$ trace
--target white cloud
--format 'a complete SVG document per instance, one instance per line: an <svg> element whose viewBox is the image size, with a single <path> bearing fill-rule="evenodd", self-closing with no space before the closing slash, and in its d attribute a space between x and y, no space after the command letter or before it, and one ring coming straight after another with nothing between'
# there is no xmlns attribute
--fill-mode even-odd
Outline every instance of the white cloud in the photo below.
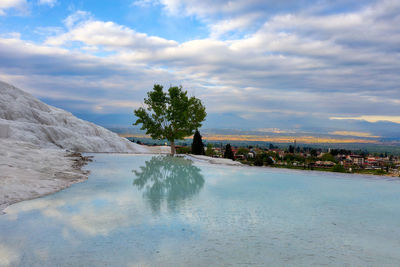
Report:
<svg viewBox="0 0 400 267"><path fill-rule="evenodd" d="M20 39L21 35L19 32L7 32L9 33L0 34L1 39L2 38L13 39Z"/></svg>
<svg viewBox="0 0 400 267"><path fill-rule="evenodd" d="M243 31L251 25L256 19L260 18L260 14L259 13L255 13L247 16L241 16L236 18L221 20L211 24L210 28L211 36L215 38L217 38L223 35L232 31L236 31L239 30Z"/></svg>
<svg viewBox="0 0 400 267"><path fill-rule="evenodd" d="M38 3L40 5L47 5L51 7L55 7L54 6L57 2L57 0L39 0Z"/></svg>
<svg viewBox="0 0 400 267"><path fill-rule="evenodd" d="M350 136L361 137L374 138L378 138L381 136L375 136L370 133L366 132L348 131L336 131L328 133L333 135Z"/></svg>
<svg viewBox="0 0 400 267"><path fill-rule="evenodd" d="M18 7L26 4L26 1L22 0L4 0L0 1L0 8L3 9L12 8L16 8Z"/></svg>
<svg viewBox="0 0 400 267"><path fill-rule="evenodd" d="M158 5L159 3L158 1L152 0L135 0L137 1L133 1L132 4L133 6L137 6L145 8L148 7L155 5Z"/></svg>
<svg viewBox="0 0 400 267"><path fill-rule="evenodd" d="M43 88L36 94L45 95L52 88L57 88L64 93L54 98L73 97L71 107L92 110L101 107L101 112L124 111L141 101L153 83L181 84L206 102L207 109L213 112L233 113L246 118L258 118L263 122L256 127L283 127L272 123L280 123L284 120L295 120L314 124L308 117L314 117L313 121L335 123L330 117L357 117L365 114L379 116L396 116L397 107L400 102L399 73L400 56L397 52L400 45L400 30L396 25L400 24L396 10L400 10L400 4L384 1L371 6L347 12L324 15L305 12L279 13L266 16L256 12L254 8L240 14L238 6L244 3L229 4L216 1L219 12L232 14L212 21L208 26L212 29L210 38L190 40L182 43L138 32L126 26L96 19L88 12L78 11L64 20L66 31L50 33L44 46L13 39L0 40L0 60L7 63L0 66L3 75L24 75L31 79L27 84L28 88ZM261 18L265 19L258 29L241 37L235 34L239 28L244 30ZM181 1L167 1L172 12L183 8ZM199 16L204 16L204 21L210 20L213 11L208 12L192 10ZM83 101L95 92L100 96L90 101ZM231 32L232 39L219 38ZM129 100L120 99L125 94ZM246 18L243 14L255 16Z"/></svg>
<svg viewBox="0 0 400 267"><path fill-rule="evenodd" d="M193 15L205 18L218 14L234 14L239 11L240 13L256 6L262 5L266 6L267 5L262 3L266 1L255 0L243 1L238 0L230 1L216 0L218 1L206 0L202 1L190 0L160 0L160 3L163 4L166 9L169 12L173 14L180 14L192 16ZM274 3L268 3L272 5Z"/></svg>
<svg viewBox="0 0 400 267"><path fill-rule="evenodd" d="M91 47L102 46L108 49L117 49L126 48L131 50L142 49L148 49L160 47L167 47L177 45L177 42L168 40L155 36L149 36L143 33L139 33L127 27L111 22L106 22L94 20L89 13L82 11L78 11L67 18L64 22L68 28L68 32L48 38L45 43L48 45L58 46L66 44L76 41L85 44L84 47Z"/></svg>
<svg viewBox="0 0 400 267"><path fill-rule="evenodd" d="M349 117L332 117L329 119L334 120L361 120L369 122L376 122L385 121L389 122L398 123L400 124L400 116L393 116L387 115L383 116L375 115L361 115L363 116Z"/></svg>
<svg viewBox="0 0 400 267"><path fill-rule="evenodd" d="M92 15L88 12L80 10L77 11L70 15L63 21L65 25L69 28L71 28L83 21L88 21L92 19Z"/></svg>
<svg viewBox="0 0 400 267"><path fill-rule="evenodd" d="M219 37L233 30L242 30L247 29L254 30L254 25L263 20L266 21L272 16L284 12L291 12L303 9L314 9L318 6L320 1L312 0L305 1L301 0L283 0L279 1L267 0L249 0L245 1L239 0L233 0L229 1L221 0L205 0L201 1L191 0L159 0L160 3L168 14L176 16L184 16L195 17L207 24L213 37Z"/></svg>
<svg viewBox="0 0 400 267"><path fill-rule="evenodd" d="M14 9L22 13L26 12L28 4L26 0L1 0L0 3L0 14L1 16L6 15L6 10L10 9Z"/></svg>

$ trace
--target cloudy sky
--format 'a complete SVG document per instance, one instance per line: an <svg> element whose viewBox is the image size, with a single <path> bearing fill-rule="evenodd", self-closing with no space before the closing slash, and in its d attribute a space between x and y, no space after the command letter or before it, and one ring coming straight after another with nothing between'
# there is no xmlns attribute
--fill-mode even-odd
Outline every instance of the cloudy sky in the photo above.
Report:
<svg viewBox="0 0 400 267"><path fill-rule="evenodd" d="M146 93L156 82L166 86L179 84L206 104L208 115L204 128L255 129L287 132L340 133L351 131L353 135L392 137L400 137L400 26L400 1L288 0L273 1L265 0L230 1L210 0L197 1L191 0L120 0L110 1L88 0L0 0L0 79L28 91L47 103L63 108L82 118L107 126L117 125L127 126L134 120L132 110L141 105Z"/></svg>

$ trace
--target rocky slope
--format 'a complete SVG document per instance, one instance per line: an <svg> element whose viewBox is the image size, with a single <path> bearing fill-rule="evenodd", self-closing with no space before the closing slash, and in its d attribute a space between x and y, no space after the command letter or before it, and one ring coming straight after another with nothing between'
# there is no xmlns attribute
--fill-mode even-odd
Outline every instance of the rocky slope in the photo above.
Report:
<svg viewBox="0 0 400 267"><path fill-rule="evenodd" d="M87 173L81 170L82 156L78 153L71 152L116 152L139 153L169 153L169 147L148 147L133 143L104 128L80 119L65 111L48 105L40 101L31 95L11 85L0 81L0 213L6 206L16 202L37 197L55 192L87 178Z"/></svg>
<svg viewBox="0 0 400 267"><path fill-rule="evenodd" d="M80 119L65 111L48 105L40 101L31 95L15 87L0 81L0 138L28 142L39 146L43 148L59 148L82 152L125 152L148 153L154 152L151 148L133 143L104 128Z"/></svg>

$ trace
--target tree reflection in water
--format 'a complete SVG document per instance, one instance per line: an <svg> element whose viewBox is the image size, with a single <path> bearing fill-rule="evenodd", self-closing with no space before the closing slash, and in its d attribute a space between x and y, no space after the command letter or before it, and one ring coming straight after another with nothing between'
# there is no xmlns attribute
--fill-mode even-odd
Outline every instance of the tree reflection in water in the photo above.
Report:
<svg viewBox="0 0 400 267"><path fill-rule="evenodd" d="M180 157L164 156L154 156L150 161L146 161L145 166L141 166L139 170L133 170L133 172L137 177L132 183L140 190L144 190L143 195L150 203L151 207L154 212L159 212L163 201L166 200L168 209L172 211L176 210L180 202L191 197L200 192L200 191L204 184L204 179L198 167L192 165L192 161Z"/></svg>

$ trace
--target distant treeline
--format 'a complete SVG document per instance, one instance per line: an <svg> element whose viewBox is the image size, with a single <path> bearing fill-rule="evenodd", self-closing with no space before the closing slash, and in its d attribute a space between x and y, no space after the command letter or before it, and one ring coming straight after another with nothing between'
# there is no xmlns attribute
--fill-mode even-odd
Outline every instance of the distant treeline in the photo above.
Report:
<svg viewBox="0 0 400 267"><path fill-rule="evenodd" d="M330 149L332 155L342 154L344 155L348 155L352 153L360 155L364 155L373 154L381 156L394 155L400 155L400 146L393 146L374 144L352 143L317 144L306 144L298 143L295 148L293 143L274 143L255 141L233 141L229 140L223 141L209 141L203 139L204 145L211 144L215 147L225 147L228 143L235 147L242 147L266 149L279 149L286 150L290 152L301 152L310 153L315 151L326 152ZM148 145L163 145L169 142L166 140L154 140L150 138L136 138L128 137L129 140L135 142ZM182 146L191 146L192 141L190 138L185 140L177 141L175 145Z"/></svg>

